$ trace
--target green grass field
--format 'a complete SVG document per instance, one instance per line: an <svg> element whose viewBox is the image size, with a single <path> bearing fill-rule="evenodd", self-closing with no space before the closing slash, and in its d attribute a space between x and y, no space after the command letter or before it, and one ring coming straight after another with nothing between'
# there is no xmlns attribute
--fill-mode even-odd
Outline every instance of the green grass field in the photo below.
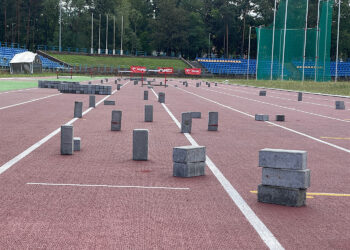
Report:
<svg viewBox="0 0 350 250"><path fill-rule="evenodd" d="M178 59L161 59L155 58L121 57L110 57L98 56L92 57L94 56L75 55L71 55L49 54L56 58L69 64L79 64L91 66L104 65L115 67L128 68L131 66L145 66L151 69L155 69L158 67L172 67L175 69L183 69L188 67L184 62Z"/></svg>
<svg viewBox="0 0 350 250"><path fill-rule="evenodd" d="M272 88L276 88L289 90L302 91L317 93L321 93L339 95L350 96L350 82L336 82L338 83L330 82L303 82L305 83L294 81L259 81L251 80L231 79L229 80L219 79L214 80L220 82L226 81L227 83L254 86Z"/></svg>
<svg viewBox="0 0 350 250"><path fill-rule="evenodd" d="M37 80L29 81L11 80L0 80L0 92L12 90L24 89L37 87L38 86L38 82Z"/></svg>

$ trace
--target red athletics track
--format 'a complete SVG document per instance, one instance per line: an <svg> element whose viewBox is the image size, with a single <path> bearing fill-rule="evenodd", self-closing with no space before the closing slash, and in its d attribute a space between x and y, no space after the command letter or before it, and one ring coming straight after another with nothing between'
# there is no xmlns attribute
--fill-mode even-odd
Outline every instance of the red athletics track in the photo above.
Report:
<svg viewBox="0 0 350 250"><path fill-rule="evenodd" d="M152 248L180 248L261 249L265 245L207 168L207 177L188 179L171 178L171 147L189 143L151 94L149 103L153 102L155 109L155 123L143 124L143 88L128 85L117 95L118 107L100 106L75 123L75 135L82 137L83 150L72 157L59 156L59 135L53 138L0 176L2 188L0 196L3 201L0 215L4 230L0 239L6 239L1 245L16 248L20 247L75 248L119 248L123 247L147 249ZM286 249L334 248L345 248L349 242L347 207L350 199L346 197L315 197L309 200L306 208L290 208L256 203L256 195L250 193L260 182L260 169L256 168L258 150L265 147L305 149L309 152L309 167L312 171L312 186L309 191L349 193L346 186L349 173L344 165L348 162L346 153L293 133L255 121L251 118L174 88L157 88L157 91L166 91L166 104L178 119L183 111L201 111L204 118L193 120L193 137L199 144L207 146L208 155ZM150 161L145 163L131 162L131 133L133 128L150 128ZM70 183L188 187L190 191L180 190L119 189L96 187L54 186L26 185L27 182ZM123 131L119 133L109 132L110 112L115 108L123 110ZM207 111L219 111L219 132L206 132L206 115ZM225 101L224 96L201 89L180 87L184 89L215 100L220 103ZM307 127L316 125L307 123ZM331 179L326 179L327 173Z"/></svg>

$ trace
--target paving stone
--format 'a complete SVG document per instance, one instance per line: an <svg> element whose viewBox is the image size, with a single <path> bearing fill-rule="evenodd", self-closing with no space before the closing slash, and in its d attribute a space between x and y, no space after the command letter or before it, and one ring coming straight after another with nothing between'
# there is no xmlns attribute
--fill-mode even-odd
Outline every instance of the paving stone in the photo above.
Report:
<svg viewBox="0 0 350 250"><path fill-rule="evenodd" d="M255 120L258 121L269 121L269 115L257 114L255 116Z"/></svg>
<svg viewBox="0 0 350 250"><path fill-rule="evenodd" d="M262 184L265 185L285 187L291 188L306 189L311 186L310 185L310 169L300 170L279 169L275 168L268 168L264 167L263 169L262 167Z"/></svg>
<svg viewBox="0 0 350 250"><path fill-rule="evenodd" d="M285 121L285 115L276 115L276 121L281 121L281 122Z"/></svg>
<svg viewBox="0 0 350 250"><path fill-rule="evenodd" d="M165 93L163 92L159 92L158 98L158 102L163 103L165 103Z"/></svg>
<svg viewBox="0 0 350 250"><path fill-rule="evenodd" d="M146 89L144 92L144 100L148 100L148 91Z"/></svg>
<svg viewBox="0 0 350 250"><path fill-rule="evenodd" d="M117 84L117 90L120 90L121 88L121 84Z"/></svg>
<svg viewBox="0 0 350 250"><path fill-rule="evenodd" d="M134 129L133 132L133 160L140 161L147 161L148 159L148 137L149 131L146 129Z"/></svg>
<svg viewBox="0 0 350 250"><path fill-rule="evenodd" d="M153 105L145 105L145 122L153 122Z"/></svg>
<svg viewBox="0 0 350 250"><path fill-rule="evenodd" d="M181 129L181 133L191 133L192 123L192 117L191 112L184 112L186 113L182 113Z"/></svg>
<svg viewBox="0 0 350 250"><path fill-rule="evenodd" d="M218 112L209 112L208 127L208 131L217 131L218 129Z"/></svg>
<svg viewBox="0 0 350 250"><path fill-rule="evenodd" d="M105 100L104 103L104 105L115 105L115 101L113 100Z"/></svg>
<svg viewBox="0 0 350 250"><path fill-rule="evenodd" d="M272 149L267 148L259 151L259 167L277 168L281 169L302 170L307 169L307 151L294 150Z"/></svg>
<svg viewBox="0 0 350 250"><path fill-rule="evenodd" d="M61 127L61 143L60 147L61 155L72 155L73 153L74 148L73 139L73 126L71 125L64 125L62 126Z"/></svg>
<svg viewBox="0 0 350 250"><path fill-rule="evenodd" d="M185 163L180 163L174 162L173 165L173 176L176 177L188 177L186 178L192 177L201 176L205 175L205 168L206 164L205 162Z"/></svg>
<svg viewBox="0 0 350 250"><path fill-rule="evenodd" d="M289 206L294 207L298 207L305 206L306 204L306 189L295 189L291 188L279 187L263 185L259 185L258 188L258 201L260 202L273 204Z"/></svg>
<svg viewBox="0 0 350 250"><path fill-rule="evenodd" d="M345 110L345 105L344 101L337 101L335 102L336 106L336 109L339 110Z"/></svg>
<svg viewBox="0 0 350 250"><path fill-rule="evenodd" d="M266 91L260 91L259 94L259 96L266 96Z"/></svg>
<svg viewBox="0 0 350 250"><path fill-rule="evenodd" d="M96 97L94 95L90 95L89 98L89 107L91 107L95 108L96 102Z"/></svg>
<svg viewBox="0 0 350 250"><path fill-rule="evenodd" d="M81 138L79 137L75 137L73 138L74 144L74 151L80 151L81 149Z"/></svg>
<svg viewBox="0 0 350 250"><path fill-rule="evenodd" d="M83 104L82 102L77 102L76 100L74 108L74 118L82 118L82 114Z"/></svg>
<svg viewBox="0 0 350 250"><path fill-rule="evenodd" d="M175 147L173 149L173 162L182 163L205 162L206 158L206 147L202 146L197 146L189 145L191 146L187 146Z"/></svg>
<svg viewBox="0 0 350 250"><path fill-rule="evenodd" d="M201 118L201 112L191 112L191 117L194 118Z"/></svg>
<svg viewBox="0 0 350 250"><path fill-rule="evenodd" d="M300 91L298 94L298 101L302 101L303 95L302 91L301 93Z"/></svg>
<svg viewBox="0 0 350 250"><path fill-rule="evenodd" d="M121 129L122 113L122 111L113 110L112 113L111 130L114 131L120 131Z"/></svg>

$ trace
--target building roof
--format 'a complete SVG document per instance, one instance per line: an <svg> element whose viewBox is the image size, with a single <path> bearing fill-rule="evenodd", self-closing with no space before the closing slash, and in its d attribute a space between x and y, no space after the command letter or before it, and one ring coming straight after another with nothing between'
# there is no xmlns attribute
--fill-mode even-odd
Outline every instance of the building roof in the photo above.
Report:
<svg viewBox="0 0 350 250"><path fill-rule="evenodd" d="M15 63L30 63L34 62L37 55L38 54L34 53L28 51L26 52L20 53L15 55L10 62L10 64ZM40 59L38 59L39 61L39 63L41 63Z"/></svg>

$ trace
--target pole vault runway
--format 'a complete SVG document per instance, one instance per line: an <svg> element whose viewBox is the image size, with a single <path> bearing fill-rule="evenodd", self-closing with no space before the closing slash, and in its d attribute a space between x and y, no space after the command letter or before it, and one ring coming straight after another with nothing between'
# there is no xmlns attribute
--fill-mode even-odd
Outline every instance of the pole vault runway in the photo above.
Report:
<svg viewBox="0 0 350 250"><path fill-rule="evenodd" d="M60 139L59 132L0 174L0 227L0 244L2 248L97 249L264 249L345 249L350 243L349 221L350 189L348 183L350 173L349 166L350 141L320 138L337 136L350 137L346 117L350 115L349 111L336 111L330 107L286 100L293 99L292 93L272 92L275 97L258 97L258 89L221 85L208 87L203 84L198 89L192 81L187 88L174 79L168 88L160 87L150 89L124 81L124 87L106 99L116 101L116 106L104 106L102 102L97 108L89 111L80 119L73 120L73 101L83 101L86 110L88 105L88 96L65 94L0 111L1 121L1 144L0 167L66 123L72 121L74 128L74 136L81 137L82 150L71 156L60 156ZM259 149L274 148L308 150L308 166L311 170L311 186L308 191L307 207L295 208L259 203L255 192L261 181L261 169L257 167ZM205 176L187 179L172 177L172 147L195 144L207 146L207 164ZM132 162L132 130L149 128L149 162ZM178 126L182 112L202 111L202 119L193 119L192 134L181 134ZM122 131L110 131L111 110L123 110ZM216 133L207 131L209 111L219 111L219 129ZM144 107L147 103L154 105L154 123L144 123ZM334 98L318 96L307 99L305 94L305 101L331 106ZM254 121L254 113L270 113L270 123ZM274 114L286 114L286 122L280 123L273 121ZM166 92L165 105L156 102L158 92ZM143 101L143 90L149 90L149 101ZM33 95L25 97L35 99L34 89Z"/></svg>

